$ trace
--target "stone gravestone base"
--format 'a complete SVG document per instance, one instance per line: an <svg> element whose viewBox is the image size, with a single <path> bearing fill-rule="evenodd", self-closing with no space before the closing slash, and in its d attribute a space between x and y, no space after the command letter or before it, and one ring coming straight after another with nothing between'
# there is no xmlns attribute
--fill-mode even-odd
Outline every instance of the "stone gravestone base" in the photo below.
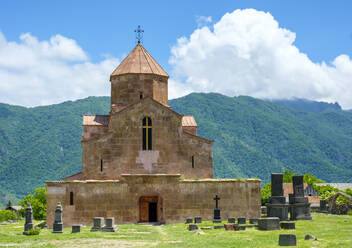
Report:
<svg viewBox="0 0 352 248"><path fill-rule="evenodd" d="M105 225L102 229L103 232L116 232L118 229L117 225L115 225L115 222L114 217L110 217L105 219Z"/></svg>
<svg viewBox="0 0 352 248"><path fill-rule="evenodd" d="M214 229L220 229L224 228L224 225L218 225L214 226Z"/></svg>
<svg viewBox="0 0 352 248"><path fill-rule="evenodd" d="M308 197L304 197L304 192L303 175L292 176L293 188L293 194L289 194L290 212L290 220L312 220L312 218L310 214L310 204L308 201Z"/></svg>
<svg viewBox="0 0 352 248"><path fill-rule="evenodd" d="M279 246L296 246L296 235L294 234L280 234L279 237Z"/></svg>
<svg viewBox="0 0 352 248"><path fill-rule="evenodd" d="M194 218L194 223L202 223L202 218L198 216Z"/></svg>
<svg viewBox="0 0 352 248"><path fill-rule="evenodd" d="M233 217L229 217L228 219L228 223L235 223L236 221L237 220Z"/></svg>
<svg viewBox="0 0 352 248"><path fill-rule="evenodd" d="M277 217L269 217L265 218L262 218L258 219L258 229L261 230L280 230L280 219Z"/></svg>
<svg viewBox="0 0 352 248"><path fill-rule="evenodd" d="M328 213L328 210L326 204L326 200L321 199L320 202L320 208L318 212L323 213Z"/></svg>
<svg viewBox="0 0 352 248"><path fill-rule="evenodd" d="M188 224L193 223L193 219L191 218L186 218L186 219L185 223Z"/></svg>
<svg viewBox="0 0 352 248"><path fill-rule="evenodd" d="M90 231L92 232L97 231L101 231L102 227L102 226L104 219L103 217L95 217L93 221L93 226Z"/></svg>
<svg viewBox="0 0 352 248"><path fill-rule="evenodd" d="M78 225L72 225L72 233L80 233L82 230L82 225L80 224L76 224Z"/></svg>
<svg viewBox="0 0 352 248"><path fill-rule="evenodd" d="M295 229L295 222L285 221L281 222L280 221L280 225L281 229Z"/></svg>
<svg viewBox="0 0 352 248"><path fill-rule="evenodd" d="M246 217L239 217L238 220L238 224L246 224Z"/></svg>
<svg viewBox="0 0 352 248"><path fill-rule="evenodd" d="M198 225L194 224L190 224L188 227L189 232L190 231L193 231L198 229Z"/></svg>

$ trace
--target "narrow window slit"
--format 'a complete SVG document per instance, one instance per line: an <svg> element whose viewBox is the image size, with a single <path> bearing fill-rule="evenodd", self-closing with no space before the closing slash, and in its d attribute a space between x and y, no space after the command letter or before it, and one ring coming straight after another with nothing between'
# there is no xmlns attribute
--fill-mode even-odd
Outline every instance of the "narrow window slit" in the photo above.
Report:
<svg viewBox="0 0 352 248"><path fill-rule="evenodd" d="M101 161L100 166L100 170L102 173L103 169L103 160L101 159L100 163Z"/></svg>
<svg viewBox="0 0 352 248"><path fill-rule="evenodd" d="M194 168L194 156L192 156L192 168Z"/></svg>
<svg viewBox="0 0 352 248"><path fill-rule="evenodd" d="M74 203L73 192L70 192L70 205L74 205Z"/></svg>

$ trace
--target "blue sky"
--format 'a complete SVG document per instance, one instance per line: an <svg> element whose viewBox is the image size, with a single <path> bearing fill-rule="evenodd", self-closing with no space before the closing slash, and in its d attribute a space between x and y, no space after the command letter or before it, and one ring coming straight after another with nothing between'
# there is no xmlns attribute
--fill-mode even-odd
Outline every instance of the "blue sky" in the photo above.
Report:
<svg viewBox="0 0 352 248"><path fill-rule="evenodd" d="M20 34L29 33L40 41L48 41L52 37L58 34L74 41L84 51L90 63L98 63L108 56L120 60L135 46L135 37L133 31L139 23L145 31L143 44L152 55L169 73L172 79L184 82L194 74L180 70L179 61L174 64L168 63L172 56L171 49L177 45L177 39L181 37L190 38L197 28L202 28L197 21L200 17L211 17L212 21L206 24L212 32L214 23L218 23L226 13L232 13L237 9L244 9L251 8L269 13L278 23L280 28L287 29L296 34L293 45L299 49L300 53L306 54L312 63L321 63L325 61L329 66L341 53L351 57L352 51L352 1L250 1L245 1L2 1L0 7L0 29L7 42L21 43ZM311 99L322 100L339 101L339 97L313 94ZM52 103L49 101L41 102L18 102L17 104L30 106ZM15 104L15 97L4 97L0 97L0 101ZM271 98L267 94L251 94L256 97ZM204 91L211 91L212 87L205 87ZM61 96L56 101L65 100L65 96ZM346 103L347 107L352 107L352 103ZM248 91L238 91L239 95ZM296 97L309 97L303 94ZM179 71L174 76L173 71ZM73 99L74 95L66 98ZM188 91L195 91L192 87Z"/></svg>

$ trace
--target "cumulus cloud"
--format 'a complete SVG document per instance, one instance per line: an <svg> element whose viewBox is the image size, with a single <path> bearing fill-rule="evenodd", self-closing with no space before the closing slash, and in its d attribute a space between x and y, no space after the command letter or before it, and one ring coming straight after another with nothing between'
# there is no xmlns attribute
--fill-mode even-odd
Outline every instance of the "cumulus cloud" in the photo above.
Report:
<svg viewBox="0 0 352 248"><path fill-rule="evenodd" d="M232 96L241 95L248 95L260 98L278 99L294 97L333 102L337 101L345 108L352 108L352 61L348 55L339 55L330 63L323 62L317 63L312 62L307 55L301 52L294 44L296 33L281 27L271 14L251 9L245 9L226 14L216 23L211 27L206 26L196 29L189 37L182 37L177 40L177 44L171 48L171 56L169 61L173 67L173 87L178 89L179 97L191 91L212 92L217 92Z"/></svg>
<svg viewBox="0 0 352 248"><path fill-rule="evenodd" d="M26 106L33 106L57 103L68 100L73 100L93 95L110 95L109 75L119 63L118 59L114 58L105 58L98 63L92 63L89 59L85 51L73 40L61 35L56 35L52 37L47 41L40 41L35 37L28 33L21 35L19 42L8 42L0 31L0 102Z"/></svg>
<svg viewBox="0 0 352 248"><path fill-rule="evenodd" d="M212 17L210 16L198 16L196 17L196 21L198 28L200 28L207 25L212 22Z"/></svg>

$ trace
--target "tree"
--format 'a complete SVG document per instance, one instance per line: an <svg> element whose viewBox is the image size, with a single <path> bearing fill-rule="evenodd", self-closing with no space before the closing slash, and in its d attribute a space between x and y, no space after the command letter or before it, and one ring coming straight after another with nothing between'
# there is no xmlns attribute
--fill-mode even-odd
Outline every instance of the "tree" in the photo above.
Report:
<svg viewBox="0 0 352 248"><path fill-rule="evenodd" d="M45 187L41 187L34 190L34 195L29 194L26 196L19 203L23 208L25 210L27 203L30 203L32 207L33 211L33 215L34 219L41 220L46 219L46 189Z"/></svg>
<svg viewBox="0 0 352 248"><path fill-rule="evenodd" d="M297 174L290 170L285 170L284 174L283 175L283 183L291 183L292 181L292 176L298 175Z"/></svg>
<svg viewBox="0 0 352 248"><path fill-rule="evenodd" d="M11 200L9 200L7 206L7 208L11 208L12 207L12 203Z"/></svg>

